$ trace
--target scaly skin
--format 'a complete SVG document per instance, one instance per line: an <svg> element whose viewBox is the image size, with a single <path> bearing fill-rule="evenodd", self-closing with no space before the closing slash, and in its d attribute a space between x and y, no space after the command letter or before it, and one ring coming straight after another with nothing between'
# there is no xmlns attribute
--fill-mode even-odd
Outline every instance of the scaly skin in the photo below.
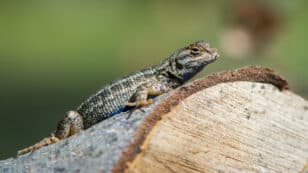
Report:
<svg viewBox="0 0 308 173"><path fill-rule="evenodd" d="M171 56L164 60L158 65L153 66L126 76L107 85L86 100L74 111L69 111L61 121L59 121L55 134L50 137L46 138L34 145L18 151L18 154L26 153L66 138L92 126L93 125L122 111L125 107L130 106L140 107L149 105L153 102L152 99L148 99L148 96L156 96L167 92L180 86L190 79L207 65L215 61L219 56L215 48L210 48L209 44L202 41L198 41L189 45L174 52Z"/></svg>

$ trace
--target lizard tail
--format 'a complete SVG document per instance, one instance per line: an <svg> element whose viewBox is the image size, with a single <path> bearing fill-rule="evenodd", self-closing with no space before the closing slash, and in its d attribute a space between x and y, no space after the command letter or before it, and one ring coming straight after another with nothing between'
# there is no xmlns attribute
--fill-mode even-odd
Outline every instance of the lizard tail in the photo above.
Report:
<svg viewBox="0 0 308 173"><path fill-rule="evenodd" d="M60 140L57 137L53 136L49 137L47 137L43 139L37 143L33 145L20 150L17 153L17 155L21 155L32 151L48 145L58 142Z"/></svg>

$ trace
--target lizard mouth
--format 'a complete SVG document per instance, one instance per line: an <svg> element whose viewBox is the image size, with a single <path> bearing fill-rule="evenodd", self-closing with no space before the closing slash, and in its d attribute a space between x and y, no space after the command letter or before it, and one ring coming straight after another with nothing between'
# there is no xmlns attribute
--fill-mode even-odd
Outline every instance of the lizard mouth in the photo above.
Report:
<svg viewBox="0 0 308 173"><path fill-rule="evenodd" d="M212 48L215 49L215 52L212 53L213 59L215 60L219 58L220 57L219 53L218 53L216 48Z"/></svg>
<svg viewBox="0 0 308 173"><path fill-rule="evenodd" d="M218 53L217 49L215 48L211 48L209 43L207 43L204 41L198 41L196 42L195 43L195 44L201 47L202 47L202 48L206 53L207 51L207 55L203 58L210 60L215 60L219 58L221 56Z"/></svg>
<svg viewBox="0 0 308 173"><path fill-rule="evenodd" d="M204 53L206 54L199 59L207 62L207 64L212 63L212 62L217 60L220 56L219 53L218 53L216 48L207 48L206 51L208 53Z"/></svg>

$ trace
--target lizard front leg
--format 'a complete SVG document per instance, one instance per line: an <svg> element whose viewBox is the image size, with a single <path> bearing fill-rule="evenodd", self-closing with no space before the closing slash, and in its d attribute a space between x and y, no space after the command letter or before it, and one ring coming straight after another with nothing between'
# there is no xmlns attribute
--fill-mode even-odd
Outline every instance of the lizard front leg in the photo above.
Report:
<svg viewBox="0 0 308 173"><path fill-rule="evenodd" d="M147 106L153 103L153 99L148 99L148 96L157 96L167 92L171 90L171 88L160 82L156 81L150 81L148 82L143 84L138 87L135 94L133 96L130 101L125 104L128 106L133 106L138 107Z"/></svg>
<svg viewBox="0 0 308 173"><path fill-rule="evenodd" d="M52 144L57 142L60 140L64 139L77 133L84 129L83 124L82 117L78 112L74 111L69 111L64 117L61 121L58 122L57 128L54 134L53 134L49 137L47 137L35 144L26 148L22 149L18 151L18 155L19 155L38 149L44 146Z"/></svg>

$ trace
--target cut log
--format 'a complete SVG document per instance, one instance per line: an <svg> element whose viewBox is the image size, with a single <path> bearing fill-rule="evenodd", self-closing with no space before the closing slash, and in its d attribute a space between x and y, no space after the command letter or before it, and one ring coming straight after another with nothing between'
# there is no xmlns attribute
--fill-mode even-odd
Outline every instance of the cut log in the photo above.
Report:
<svg viewBox="0 0 308 173"><path fill-rule="evenodd" d="M308 172L308 102L287 89L287 82L279 76L273 73L270 69L258 67L248 67L241 69L213 74L199 80L190 83L174 91L156 98L154 104L142 110L135 110L128 120L128 113L122 113L104 121L79 134L57 143L18 157L0 161L0 172L135 172L253 172Z"/></svg>

